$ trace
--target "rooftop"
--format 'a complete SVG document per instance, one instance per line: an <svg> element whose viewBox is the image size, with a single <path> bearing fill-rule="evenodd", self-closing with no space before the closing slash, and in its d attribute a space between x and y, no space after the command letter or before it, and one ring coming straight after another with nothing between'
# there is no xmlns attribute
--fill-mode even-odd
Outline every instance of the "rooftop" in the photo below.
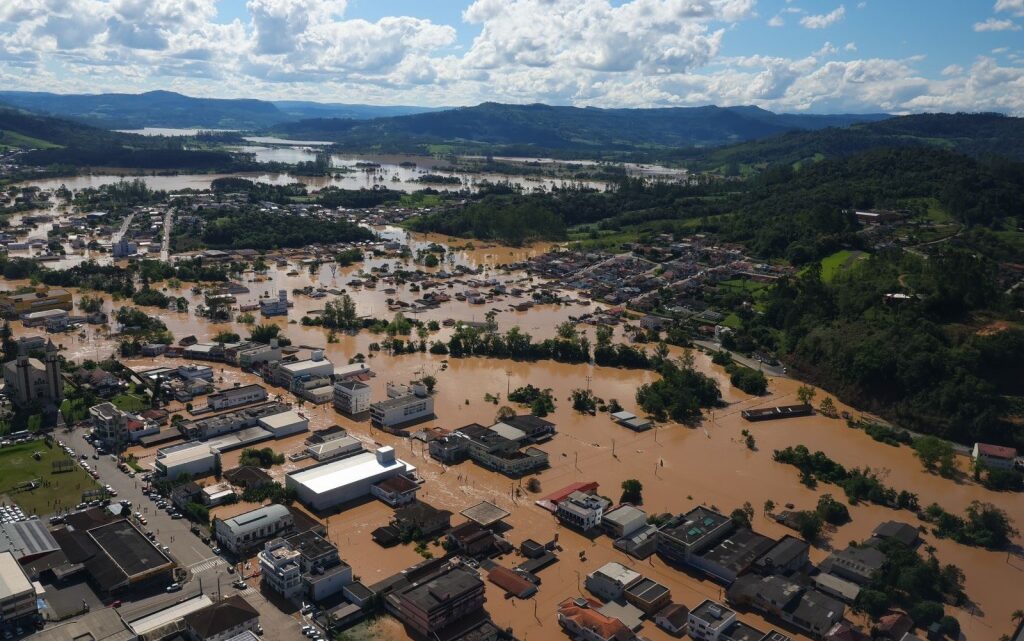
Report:
<svg viewBox="0 0 1024 641"><path fill-rule="evenodd" d="M459 513L483 527L488 527L496 523L509 516L510 512L499 507L488 501L483 501L464 510Z"/></svg>
<svg viewBox="0 0 1024 641"><path fill-rule="evenodd" d="M701 555L701 557L736 573L741 572L750 566L757 559L772 548L776 542L772 539L745 528L741 528Z"/></svg>
<svg viewBox="0 0 1024 641"><path fill-rule="evenodd" d="M127 521L123 519L89 530L89 535L129 578L172 563L169 558L165 555L138 530Z"/></svg>
<svg viewBox="0 0 1024 641"><path fill-rule="evenodd" d="M617 619L598 612L603 604L593 599L579 597L574 599L568 599L560 604L558 611L559 616L572 621L582 628L586 628L593 631L602 639L628 640L634 638L633 633Z"/></svg>
<svg viewBox="0 0 1024 641"><path fill-rule="evenodd" d="M669 592L669 588L654 581L648 578L644 578L628 588L626 592L645 602L652 603Z"/></svg>
<svg viewBox="0 0 1024 641"><path fill-rule="evenodd" d="M365 452L360 454L297 471L288 475L294 482L304 485L314 493L323 493L338 487L345 486L385 471L391 470L412 472L416 469L400 459L395 459L391 462L382 464L378 461L377 452Z"/></svg>
<svg viewBox="0 0 1024 641"><path fill-rule="evenodd" d="M409 602L422 611L429 612L442 606L449 601L459 598L465 594L482 588L482 582L476 574L458 567L451 567L447 571L435 576L424 583L415 584L401 593L400 598Z"/></svg>
<svg viewBox="0 0 1024 641"><path fill-rule="evenodd" d="M269 522L289 517L291 513L286 506L277 504L270 504L222 521L234 534L238 536L257 529Z"/></svg>
<svg viewBox="0 0 1024 641"><path fill-rule="evenodd" d="M623 585L628 585L642 577L639 573L616 562L609 562L594 572L593 575L602 575L611 581L619 583Z"/></svg>
<svg viewBox="0 0 1024 641"><path fill-rule="evenodd" d="M688 545L692 545L703 539L721 526L729 522L728 518L719 513L703 507L698 507L685 514L672 520L661 529L662 534L666 534Z"/></svg>
<svg viewBox="0 0 1024 641"><path fill-rule="evenodd" d="M0 600L4 600L11 597L23 594L27 592L33 592L34 588L17 561L10 552L0 552Z"/></svg>
<svg viewBox="0 0 1024 641"><path fill-rule="evenodd" d="M24 558L45 554L56 551L59 547L43 521L38 519L33 519L28 521L0 524L0 550L10 550L18 561Z"/></svg>
<svg viewBox="0 0 1024 641"><path fill-rule="evenodd" d="M735 616L735 612L723 605L714 601L708 600L704 600L695 608L691 610L690 615L707 623L709 628L716 629L723 627L727 619Z"/></svg>
<svg viewBox="0 0 1024 641"><path fill-rule="evenodd" d="M259 617L259 612L252 607L245 599L238 595L234 595L214 604L185 616L185 621L188 627L195 631L200 638L205 638L219 634L253 619Z"/></svg>
<svg viewBox="0 0 1024 641"><path fill-rule="evenodd" d="M185 616L211 605L213 601L207 595L202 594L162 609L137 619L126 622L132 631L141 636L160 629L181 619Z"/></svg>

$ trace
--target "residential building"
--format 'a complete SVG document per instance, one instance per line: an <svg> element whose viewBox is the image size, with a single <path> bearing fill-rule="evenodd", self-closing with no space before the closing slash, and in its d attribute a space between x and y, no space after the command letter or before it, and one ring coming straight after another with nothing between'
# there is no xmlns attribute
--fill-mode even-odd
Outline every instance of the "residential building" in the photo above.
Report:
<svg viewBox="0 0 1024 641"><path fill-rule="evenodd" d="M37 595L32 583L11 551L1 551L0 556L0 625L7 624L15 624L28 617L37 614Z"/></svg>
<svg viewBox="0 0 1024 641"><path fill-rule="evenodd" d="M689 609L684 605L676 603L669 603L655 614L654 619L656 625L670 634L677 637L680 637L687 632L687 624L689 613Z"/></svg>
<svg viewBox="0 0 1024 641"><path fill-rule="evenodd" d="M189 614L184 617L185 629L198 641L226 641L239 634L246 631L255 632L259 625L259 612L255 609L241 596L237 594L226 598L195 612Z"/></svg>
<svg viewBox="0 0 1024 641"><path fill-rule="evenodd" d="M601 525L604 512L610 505L609 501L597 495L576 491L569 495L567 499L559 502L555 513L557 518L563 523L584 532L587 532Z"/></svg>
<svg viewBox="0 0 1024 641"><path fill-rule="evenodd" d="M779 574L787 576L802 570L809 564L809 546L805 541L787 534L753 563L753 570L763 575Z"/></svg>
<svg viewBox="0 0 1024 641"><path fill-rule="evenodd" d="M256 488L273 482L273 478L265 471L257 466L242 466L228 470L223 473L223 477L236 486L244 488Z"/></svg>
<svg viewBox="0 0 1024 641"><path fill-rule="evenodd" d="M324 463L286 474L286 487L295 490L299 499L308 506L316 510L325 510L369 495L374 484L389 478L401 475L415 476L415 467L397 458L393 447L382 447L373 452L365 452Z"/></svg>
<svg viewBox="0 0 1024 641"><path fill-rule="evenodd" d="M325 379L333 373L334 367L333 363L324 357L323 350L312 350L310 358L301 360L278 361L270 366L271 379L274 384L290 391L298 391L302 389L305 381L312 379Z"/></svg>
<svg viewBox="0 0 1024 641"><path fill-rule="evenodd" d="M217 506L229 501L237 495L230 483L222 482L203 487L201 493L200 497L204 505L211 507Z"/></svg>
<svg viewBox="0 0 1024 641"><path fill-rule="evenodd" d="M94 435L98 437L106 448L114 452L119 452L132 443L138 443L143 437L159 433L160 427L158 423L140 416L121 411L111 403L105 402L90 408L89 412Z"/></svg>
<svg viewBox="0 0 1024 641"><path fill-rule="evenodd" d="M308 430L309 423L309 419L294 410L289 409L283 412L279 412L267 415L262 417L257 420L257 425L266 430L276 439L283 438L304 431Z"/></svg>
<svg viewBox="0 0 1024 641"><path fill-rule="evenodd" d="M270 340L270 344L249 343L235 350L228 350L227 357L235 362L240 367L244 369L253 369L269 363L281 360L282 356L282 350L276 338Z"/></svg>
<svg viewBox="0 0 1024 641"><path fill-rule="evenodd" d="M706 599L689 612L687 623L688 634L696 641L717 641L721 638L724 631L736 621L736 613L720 603Z"/></svg>
<svg viewBox="0 0 1024 641"><path fill-rule="evenodd" d="M657 548L658 555L669 563L680 564L688 564L692 557L714 546L731 533L734 528L732 520L719 513L704 507L699 506L684 515L680 515L670 520L659 529Z"/></svg>
<svg viewBox="0 0 1024 641"><path fill-rule="evenodd" d="M585 582L586 588L596 596L605 601L613 601L622 597L627 588L643 579L642 575L616 562L610 562L587 575Z"/></svg>
<svg viewBox="0 0 1024 641"><path fill-rule="evenodd" d="M687 558L686 563L725 585L732 583L740 575L746 572L764 554L773 548L776 543L773 539L759 534L747 528L739 528L717 544L699 553L692 554Z"/></svg>
<svg viewBox="0 0 1024 641"><path fill-rule="evenodd" d="M813 589L808 589L783 577L777 576L764 577L753 574L740 577L727 591L728 598L731 603L753 608L763 613L785 621L803 632L816 637L822 637L837 623L841 621L845 612L845 604Z"/></svg>
<svg viewBox="0 0 1024 641"><path fill-rule="evenodd" d="M1011 469L1014 465L1017 454L1016 450L1012 447L987 444L975 442L972 451L972 458L976 463L980 463L989 468L994 469Z"/></svg>
<svg viewBox="0 0 1024 641"><path fill-rule="evenodd" d="M371 401L371 389L369 385L358 380L346 380L333 383L333 404L335 408L345 414L352 416L361 414L370 411Z"/></svg>
<svg viewBox="0 0 1024 641"><path fill-rule="evenodd" d="M258 556L263 581L287 598L307 597L314 602L318 602L338 593L346 586L353 582L351 567L340 559L337 548L327 540L313 532L306 532L283 538L277 538L268 542Z"/></svg>
<svg viewBox="0 0 1024 641"><path fill-rule="evenodd" d="M207 397L207 406L212 410L224 410L253 403L267 401L268 393L263 386L256 384L242 386L238 386L219 391Z"/></svg>
<svg viewBox="0 0 1024 641"><path fill-rule="evenodd" d="M636 607L649 616L659 611L671 601L671 593L669 588L649 578L643 578L628 587L624 592L624 596L627 602Z"/></svg>
<svg viewBox="0 0 1024 641"><path fill-rule="evenodd" d="M601 524L602 528L607 535L615 539L622 538L630 535L647 525L647 516L644 511L631 505L624 504L603 514Z"/></svg>
<svg viewBox="0 0 1024 641"><path fill-rule="evenodd" d="M450 549L456 550L465 556L474 557L488 556L494 551L500 539L491 530L487 529L472 521L468 521L455 527L448 533L446 538Z"/></svg>
<svg viewBox="0 0 1024 641"><path fill-rule="evenodd" d="M912 548L916 546L920 541L920 534L918 528L908 524L895 521L886 521L877 526L872 533L871 541L879 541L894 540Z"/></svg>
<svg viewBox="0 0 1024 641"><path fill-rule="evenodd" d="M26 407L37 404L44 409L58 407L63 399L63 379L60 369L60 363L56 346L49 340L45 347L45 356L42 362L35 358L29 358L25 353L19 353L15 360L9 362L4 365L4 376L5 390L12 403L19 407Z"/></svg>
<svg viewBox="0 0 1024 641"><path fill-rule="evenodd" d="M30 312L21 315L20 318L24 327L44 327L47 332L59 332L67 329L70 323L70 318L67 311L56 309Z"/></svg>
<svg viewBox="0 0 1024 641"><path fill-rule="evenodd" d="M228 519L215 518L214 523L214 535L218 542L224 547L234 553L240 555L258 547L268 540L278 537L291 531L295 524L291 511L285 506L277 504L270 504Z"/></svg>
<svg viewBox="0 0 1024 641"><path fill-rule="evenodd" d="M481 466L513 477L519 477L548 466L549 462L547 453L535 447L528 447L524 450L520 450L521 443L525 442L528 438L525 433L518 429L502 423L490 428L474 423L461 428L454 433L466 439L466 455ZM435 449L442 452L447 446L439 445ZM443 452L441 456L455 456Z"/></svg>
<svg viewBox="0 0 1024 641"><path fill-rule="evenodd" d="M602 604L592 599L578 597L574 599L568 599L559 604L557 616L559 624L567 633L571 637L580 641L633 641L637 639L635 634L616 618L603 614L598 611Z"/></svg>
<svg viewBox="0 0 1024 641"><path fill-rule="evenodd" d="M63 288L50 288L40 287L35 291L22 294L15 294L8 292L0 294L0 313L4 318L13 319L19 317L23 314L54 309L69 311L73 309L72 294Z"/></svg>
<svg viewBox="0 0 1024 641"><path fill-rule="evenodd" d="M881 569L885 561L885 555L875 547L869 546L853 546L838 551L834 551L818 566L824 572L832 574L861 585L865 585L869 583L876 572Z"/></svg>
<svg viewBox="0 0 1024 641"><path fill-rule="evenodd" d="M408 504L414 501L420 485L413 480L403 475L397 475L385 479L370 486L370 494L390 506L395 507Z"/></svg>
<svg viewBox="0 0 1024 641"><path fill-rule="evenodd" d="M450 528L451 512L446 510L440 510L426 503L417 501L396 509L389 525L375 530L372 535L376 542L386 547L396 544L404 540L431 537Z"/></svg>
<svg viewBox="0 0 1024 641"><path fill-rule="evenodd" d="M386 605L391 612L411 629L425 636L431 636L455 622L480 611L486 601L484 584L476 574L467 568L449 565L443 567L440 571L410 586L392 593L386 598Z"/></svg>
<svg viewBox="0 0 1024 641"><path fill-rule="evenodd" d="M279 290L277 299L260 299L259 303L260 307L260 312L264 317L283 316L287 315L290 304L288 300L286 290Z"/></svg>
<svg viewBox="0 0 1024 641"><path fill-rule="evenodd" d="M535 416L526 414L522 414L503 419L500 423L504 424L522 431L530 441L535 443L550 439L556 432L556 428L555 424L542 418Z"/></svg>
<svg viewBox="0 0 1024 641"><path fill-rule="evenodd" d="M373 371L365 362L356 362L338 366L334 369L333 378L336 382L342 382L350 380L357 380L364 381L376 375Z"/></svg>
<svg viewBox="0 0 1024 641"><path fill-rule="evenodd" d="M371 422L374 426L384 429L396 429L429 419L434 416L434 400L423 383L414 383L409 386L389 383L386 388L388 399L370 404L370 414Z"/></svg>

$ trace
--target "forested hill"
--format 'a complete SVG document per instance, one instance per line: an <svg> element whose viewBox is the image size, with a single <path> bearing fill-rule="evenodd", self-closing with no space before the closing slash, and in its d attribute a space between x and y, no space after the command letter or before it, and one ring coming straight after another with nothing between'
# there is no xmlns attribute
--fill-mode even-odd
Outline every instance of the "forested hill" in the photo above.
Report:
<svg viewBox="0 0 1024 641"><path fill-rule="evenodd" d="M711 150L680 150L677 159L687 161L696 168L735 172L747 167L757 167L783 163L793 164L828 157L849 156L866 150L887 147L935 147L953 150L972 156L1000 155L1017 160L1024 160L1024 119L990 113L958 114L921 114L889 118L881 121L857 123L847 128L832 128L816 131L789 132L782 135Z"/></svg>
<svg viewBox="0 0 1024 641"><path fill-rule="evenodd" d="M148 127L235 129L260 129L282 122L318 117L327 117L361 119L417 113L431 109L409 106L382 106L291 101L273 102L255 99L217 99L192 97L168 91L155 91L138 94L60 94L41 92L1 91L0 101L27 110L113 129L134 129Z"/></svg>
<svg viewBox="0 0 1024 641"><path fill-rule="evenodd" d="M246 161L240 161L228 152L185 149L179 140L118 133L57 118L32 114L0 105L0 149L15 148L29 150L18 158L21 164L40 166L62 166L127 167L149 169L242 170L254 168Z"/></svg>
<svg viewBox="0 0 1024 641"><path fill-rule="evenodd" d="M336 119L313 119L279 125L271 131L289 136L333 141L350 148L414 151L427 149L429 145L449 145L461 150L494 147L509 153L519 151L534 155L548 151L605 153L610 152L721 145L771 136L795 129L814 130L830 127L844 127L853 123L881 119L885 115L811 115L777 114L754 107L715 107L636 109L609 109L551 106L542 104L522 105L484 103L477 106L396 117L359 121Z"/></svg>

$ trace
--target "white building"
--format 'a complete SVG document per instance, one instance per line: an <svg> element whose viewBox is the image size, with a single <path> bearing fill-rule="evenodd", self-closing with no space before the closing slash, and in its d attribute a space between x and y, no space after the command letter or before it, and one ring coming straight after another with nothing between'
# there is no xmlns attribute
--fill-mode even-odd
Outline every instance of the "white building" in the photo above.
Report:
<svg viewBox="0 0 1024 641"><path fill-rule="evenodd" d="M287 410L287 411L260 418L258 421L258 425L269 431L273 435L275 439L279 439L289 435L308 430L309 420L294 410Z"/></svg>
<svg viewBox="0 0 1024 641"><path fill-rule="evenodd" d="M222 410L257 402L265 401L268 397L267 391L263 386L256 384L235 387L219 391L207 397L207 406L213 410Z"/></svg>
<svg viewBox="0 0 1024 641"><path fill-rule="evenodd" d="M32 583L14 556L10 551L2 551L0 555L0 620L4 623L15 623L23 618L36 614L37 610L37 596Z"/></svg>
<svg viewBox="0 0 1024 641"><path fill-rule="evenodd" d="M337 548L324 538L312 532L308 532L269 541L258 555L262 581L287 598L309 600L315 603L334 595L353 582L352 569L340 559Z"/></svg>
<svg viewBox="0 0 1024 641"><path fill-rule="evenodd" d="M314 443L306 447L305 452L311 457L320 462L330 461L334 459L356 454L364 450L362 442L355 438L350 436L344 436L339 438L334 439L321 443Z"/></svg>
<svg viewBox="0 0 1024 641"><path fill-rule="evenodd" d="M556 516L560 521L585 532L601 525L604 512L609 506L609 502L602 497L575 491L565 500L558 502Z"/></svg>
<svg viewBox="0 0 1024 641"><path fill-rule="evenodd" d="M334 364L325 358L322 350L314 350L309 359L285 362L278 362L272 373L274 384L292 391L298 387L297 383L310 378L330 377L334 370Z"/></svg>
<svg viewBox="0 0 1024 641"><path fill-rule="evenodd" d="M266 317L277 316L286 316L288 312L289 304L286 290L279 290L278 299L262 299L259 301L261 314Z"/></svg>
<svg viewBox="0 0 1024 641"><path fill-rule="evenodd" d="M334 383L333 390L333 404L336 409L348 415L357 415L370 410L372 392L370 386L358 380L347 380Z"/></svg>
<svg viewBox="0 0 1024 641"><path fill-rule="evenodd" d="M364 362L356 362L338 366L334 370L334 381L342 381L356 379L362 380L375 376L374 372Z"/></svg>
<svg viewBox="0 0 1024 641"><path fill-rule="evenodd" d="M585 585L591 593L605 601L613 601L622 597L626 589L643 578L641 574L616 562L610 562L586 576Z"/></svg>
<svg viewBox="0 0 1024 641"><path fill-rule="evenodd" d="M215 468L219 454L212 449L208 443L190 442L158 450L155 468L158 474L172 480L183 474L188 474L194 477L201 476L211 473Z"/></svg>
<svg viewBox="0 0 1024 641"><path fill-rule="evenodd" d="M690 612L687 621L688 634L697 641L718 641L722 635L736 620L736 613L722 604L709 600L705 600Z"/></svg>
<svg viewBox="0 0 1024 641"><path fill-rule="evenodd" d="M286 488L295 490L300 500L308 506L316 510L325 510L369 495L373 484L400 474L414 475L416 467L396 458L394 448L385 446L373 452L366 452L290 473L286 477Z"/></svg>
<svg viewBox="0 0 1024 641"><path fill-rule="evenodd" d="M214 373L211 366L194 364L183 365L176 368L175 373L177 376L187 381L201 379L209 382L213 382Z"/></svg>
<svg viewBox="0 0 1024 641"><path fill-rule="evenodd" d="M972 450L972 458L977 464L978 462L991 469L1011 469L1014 465L1017 453L1015 449L1011 447L1002 446L980 443L976 442Z"/></svg>
<svg viewBox="0 0 1024 641"><path fill-rule="evenodd" d="M261 545L266 541L288 532L294 527L294 519L289 509L285 506L277 504L270 504L228 519L214 519L214 536L221 545L235 554L242 554Z"/></svg>
<svg viewBox="0 0 1024 641"><path fill-rule="evenodd" d="M371 423L376 426L384 428L392 428L410 424L432 417L434 413L434 400L423 383L415 383L409 386L403 385L396 385L389 383L387 387L388 399L371 404L370 409Z"/></svg>
<svg viewBox="0 0 1024 641"><path fill-rule="evenodd" d="M238 351L236 357L238 365L243 368L253 368L267 363L281 360L282 356L282 351L277 339L275 338L270 340L270 344L253 344L245 348Z"/></svg>

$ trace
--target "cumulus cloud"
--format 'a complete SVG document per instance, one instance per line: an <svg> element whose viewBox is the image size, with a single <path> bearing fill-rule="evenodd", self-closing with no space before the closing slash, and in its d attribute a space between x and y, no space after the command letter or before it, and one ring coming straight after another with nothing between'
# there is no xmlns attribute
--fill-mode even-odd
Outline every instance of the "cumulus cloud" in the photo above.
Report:
<svg viewBox="0 0 1024 641"><path fill-rule="evenodd" d="M352 17L346 0L247 0L243 16L226 24L218 20L216 0L0 0L0 84L6 87L74 92L135 91L163 88L198 95L294 98L355 102L439 105L474 104L485 100L624 107L753 104L777 111L838 111L993 110L1024 114L1024 58L1013 51L958 61L937 72L923 72L923 56L889 59L860 54L854 42L825 43L819 50L802 57L765 56L724 57L722 51L736 21L758 19L757 29L784 24L791 16L805 28L822 29L845 19L844 5L822 15L810 15L789 1L771 19L758 18L753 0L464 0L463 24L449 25L411 16L390 16L370 21ZM1016 26L1024 0L993 0L994 20ZM456 30L469 25L477 35L463 47Z"/></svg>
<svg viewBox="0 0 1024 641"><path fill-rule="evenodd" d="M973 28L975 32L989 32L1012 31L1018 31L1022 28L1010 19L1003 19L989 18L983 22L979 22L974 24Z"/></svg>
<svg viewBox="0 0 1024 641"><path fill-rule="evenodd" d="M994 12L1008 12L1017 17L1024 17L1024 0L997 0L994 7Z"/></svg>
<svg viewBox="0 0 1024 641"><path fill-rule="evenodd" d="M845 7L841 5L834 10L826 14L812 15L805 16L800 20L800 24L806 28L811 29L821 29L826 28L835 24L843 19L845 15Z"/></svg>

